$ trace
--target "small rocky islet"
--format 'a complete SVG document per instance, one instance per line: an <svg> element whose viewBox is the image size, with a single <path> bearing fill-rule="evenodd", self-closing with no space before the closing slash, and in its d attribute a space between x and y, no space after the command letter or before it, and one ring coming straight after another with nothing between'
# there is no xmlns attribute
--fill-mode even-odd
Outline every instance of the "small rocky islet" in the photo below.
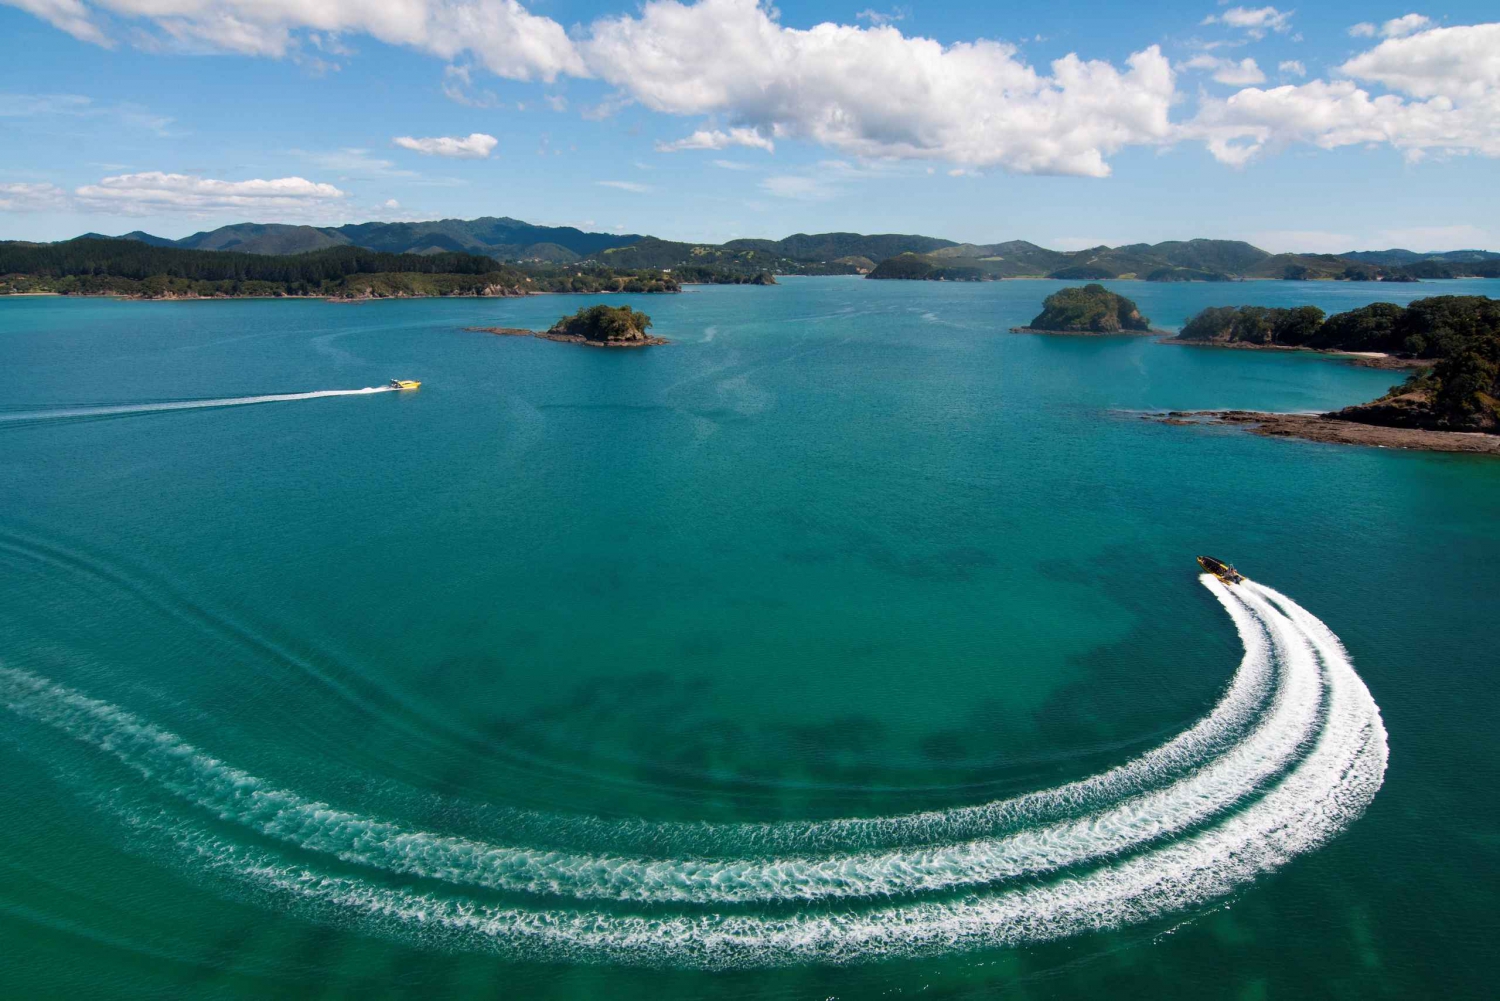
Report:
<svg viewBox="0 0 1500 1001"><path fill-rule="evenodd" d="M1012 328L1013 333L1047 333L1102 336L1126 334L1153 334L1149 319L1142 315L1135 302L1098 284L1066 288L1047 297L1041 312L1028 326Z"/></svg>
<svg viewBox="0 0 1500 1001"><path fill-rule="evenodd" d="M561 342L608 348L632 348L669 344L668 339L647 334L653 323L649 315L626 306L601 305L582 308L572 314L563 316L544 332L525 328L495 327L473 327L468 329L497 335L531 337Z"/></svg>

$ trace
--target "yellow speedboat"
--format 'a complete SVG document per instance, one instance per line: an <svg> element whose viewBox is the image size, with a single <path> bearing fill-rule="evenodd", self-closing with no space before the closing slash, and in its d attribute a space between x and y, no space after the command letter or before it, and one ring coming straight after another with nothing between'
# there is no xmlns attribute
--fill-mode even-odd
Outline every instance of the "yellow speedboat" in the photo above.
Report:
<svg viewBox="0 0 1500 1001"><path fill-rule="evenodd" d="M1202 569L1213 575L1226 584L1235 584L1243 582L1244 578L1234 567L1214 558L1205 556L1198 556L1197 561Z"/></svg>
<svg viewBox="0 0 1500 1001"><path fill-rule="evenodd" d="M389 384L389 388L396 390L413 390L419 388L421 384L420 381L410 380L392 379Z"/></svg>

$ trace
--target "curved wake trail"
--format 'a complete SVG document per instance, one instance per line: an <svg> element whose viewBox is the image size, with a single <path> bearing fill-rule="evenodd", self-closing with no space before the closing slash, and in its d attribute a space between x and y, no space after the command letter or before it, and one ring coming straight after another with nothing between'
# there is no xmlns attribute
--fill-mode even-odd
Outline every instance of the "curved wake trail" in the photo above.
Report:
<svg viewBox="0 0 1500 1001"><path fill-rule="evenodd" d="M446 892L424 892L321 871L205 831L196 821L135 820L166 835L199 866L259 892L299 901L315 913L387 934L531 956L710 967L839 961L1035 941L1146 920L1219 897L1334 835L1363 812L1383 780L1387 743L1379 711L1332 631L1284 595L1248 581L1234 589L1203 579L1234 620L1246 653L1223 699L1204 720L1158 749L1091 779L985 806L952 811L787 827L792 836L818 826L821 840L842 825L963 831L994 823L1027 823L1020 830L910 849L836 852L770 859L712 858L653 859L508 846L420 831L313 802L219 761L125 711L16 669L0 669L0 694L8 706L104 752L199 810L317 856L471 891L496 890L531 896L535 904L501 907ZM726 913L629 914L587 909L595 899L676 907L730 906ZM774 916L743 909L778 900L841 907ZM782 825L722 825L726 834L774 836ZM1060 869L1087 871L1057 879Z"/></svg>
<svg viewBox="0 0 1500 1001"><path fill-rule="evenodd" d="M258 396L136 404L106 405L102 406L61 408L15 413L0 413L0 423L21 422L35 423L44 421L126 415L168 411L227 407L343 396L366 395L396 391L392 387L384 386L345 390L324 390L302 393L264 395Z"/></svg>

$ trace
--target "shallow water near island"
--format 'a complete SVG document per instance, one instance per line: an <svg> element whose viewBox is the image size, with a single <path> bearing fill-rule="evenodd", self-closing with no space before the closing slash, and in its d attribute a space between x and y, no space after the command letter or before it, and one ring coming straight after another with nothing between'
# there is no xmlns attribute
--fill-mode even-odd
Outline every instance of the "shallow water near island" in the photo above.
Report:
<svg viewBox="0 0 1500 1001"><path fill-rule="evenodd" d="M1373 398L1401 377L1319 358L1177 347L1148 339L1013 336L1057 283L943 284L788 278L777 288L693 288L684 295L362 303L1 300L0 485L0 688L4 695L0 851L1 981L24 994L805 997L930 990L951 995L1340 996L1481 995L1478 945L1495 932L1493 884L1500 819L1484 794L1500 773L1493 621L1500 462L1256 438L1235 429L1168 428L1139 417L1163 409L1323 410ZM1330 312L1381 299L1488 291L1494 283L1153 285L1120 282L1157 326L1174 327L1203 305L1318 303ZM537 327L596 300L645 308L670 346L621 353L469 332L474 325ZM1236 876L1210 847L1267 819L1312 839ZM1199 585L1193 554L1229 558L1273 593L1242 606ZM1122 904L1121 919L1067 924L1079 886ZM1323 793L1293 797L1336 752L1352 756ZM1340 684L1339 656L1302 611L1342 639L1360 688ZM1327 800L1337 822L1315 833L1292 807ZM396 377L423 380L419 392L341 394ZM1170 899L1129 882L1135 872L1179 881ZM1377 724L1391 748L1383 785L1372 777ZM1365 687L1378 711L1335 711ZM1051 805L1016 797L1079 788Z"/></svg>

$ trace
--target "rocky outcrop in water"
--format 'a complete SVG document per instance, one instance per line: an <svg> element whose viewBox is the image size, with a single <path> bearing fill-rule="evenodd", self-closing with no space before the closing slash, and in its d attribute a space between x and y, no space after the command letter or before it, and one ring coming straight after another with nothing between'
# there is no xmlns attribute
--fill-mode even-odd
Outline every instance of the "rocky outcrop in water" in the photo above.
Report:
<svg viewBox="0 0 1500 1001"><path fill-rule="evenodd" d="M1150 320L1142 315L1134 302L1095 283L1083 286L1064 289L1046 298L1043 311L1026 328L1014 328L1019 332L1041 332L1085 334L1150 333Z"/></svg>

